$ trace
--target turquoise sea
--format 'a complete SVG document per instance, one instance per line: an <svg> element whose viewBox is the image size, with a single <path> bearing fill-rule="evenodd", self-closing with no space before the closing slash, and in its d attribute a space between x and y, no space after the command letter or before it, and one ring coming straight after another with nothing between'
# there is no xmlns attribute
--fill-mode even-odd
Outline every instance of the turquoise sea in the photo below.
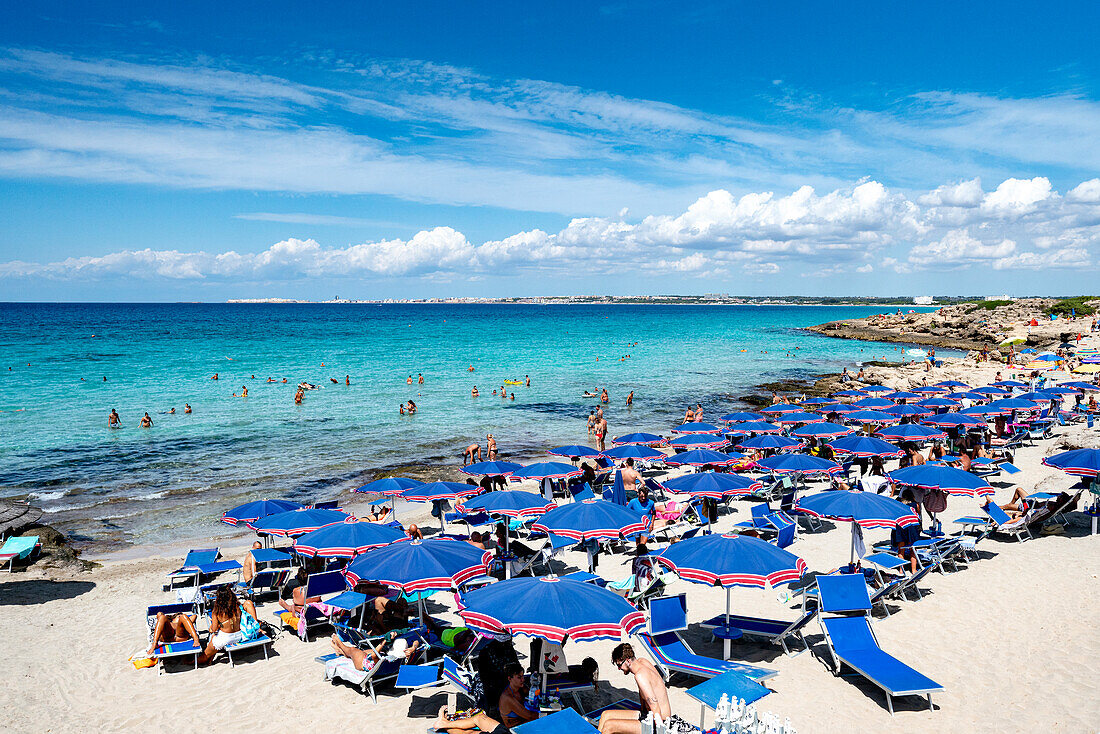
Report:
<svg viewBox="0 0 1100 734"><path fill-rule="evenodd" d="M757 384L779 378L806 378L874 358L899 359L904 346L830 339L801 331L801 326L884 311L868 307L274 304L0 304L4 328L0 341L0 496L26 498L46 511L45 521L71 534L79 545L100 549L210 535L220 511L249 499L280 496L302 501L330 499L373 478L379 471L407 465L456 466L463 447L495 433L503 458L528 459L555 445L587 441L585 418L596 402L582 397L586 389L607 388L612 399L606 410L611 436L636 430L667 432L690 404L701 402L709 419L742 406L738 399ZM531 387L509 386L515 401L492 396L505 379L521 379L530 374ZM295 385L302 380L321 386L294 405ZM420 407L416 416L399 416L398 404L411 399ZM123 429L109 431L106 418L113 407L122 416ZM146 410L155 422L150 430L137 427ZM636 391L633 407L623 405L628 391ZM247 385L248 398L231 397Z"/></svg>

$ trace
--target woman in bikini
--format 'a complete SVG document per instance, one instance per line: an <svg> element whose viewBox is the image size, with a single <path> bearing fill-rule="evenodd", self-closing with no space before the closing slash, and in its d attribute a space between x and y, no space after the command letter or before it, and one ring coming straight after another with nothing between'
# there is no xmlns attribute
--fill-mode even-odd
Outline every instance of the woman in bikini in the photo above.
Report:
<svg viewBox="0 0 1100 734"><path fill-rule="evenodd" d="M195 616L184 613L169 615L159 612L147 656L152 656L156 648L162 644L168 644L192 640L197 648L202 646L196 629L194 625Z"/></svg>
<svg viewBox="0 0 1100 734"><path fill-rule="evenodd" d="M228 586L222 586L217 589L211 613L210 632L206 649L199 655L198 664L208 664L218 652L243 639L241 628L242 613L246 611L257 619L255 607L252 602L245 600L238 600Z"/></svg>

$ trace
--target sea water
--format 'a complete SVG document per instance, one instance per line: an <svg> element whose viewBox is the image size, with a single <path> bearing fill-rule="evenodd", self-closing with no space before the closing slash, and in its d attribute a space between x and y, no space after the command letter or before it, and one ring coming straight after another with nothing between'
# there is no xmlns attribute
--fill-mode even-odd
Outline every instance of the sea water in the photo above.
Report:
<svg viewBox="0 0 1100 734"><path fill-rule="evenodd" d="M502 458L529 460L558 444L589 442L585 419L597 403L583 393L607 388L609 436L640 430L667 433L691 404L702 403L706 420L743 407L739 399L760 383L785 378L808 378L872 359L902 360L906 346L832 339L800 330L807 325L882 312L883 308L748 306L353 304L0 304L5 329L0 334L0 497L26 498L46 511L45 519L88 548L150 543L208 535L223 510L250 499L282 497L304 502L333 498L374 478L381 470L398 471L415 466L445 469L460 466L463 447L495 434ZM507 379L523 380L530 375L531 386L505 385L508 398L492 395ZM295 386L303 380L318 386L295 405ZM412 399L420 410L413 416L399 414L399 405ZM107 429L109 410L117 408L123 428ZM154 427L138 428L143 413L148 412Z"/></svg>

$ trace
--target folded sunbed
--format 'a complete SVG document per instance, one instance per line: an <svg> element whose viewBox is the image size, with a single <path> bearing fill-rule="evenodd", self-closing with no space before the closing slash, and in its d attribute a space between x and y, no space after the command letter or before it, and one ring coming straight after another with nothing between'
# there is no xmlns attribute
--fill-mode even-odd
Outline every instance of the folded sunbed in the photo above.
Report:
<svg viewBox="0 0 1100 734"><path fill-rule="evenodd" d="M15 560L28 560L34 552L41 547L39 541L39 536L13 536L8 538L0 549L0 563L7 562L9 573L12 573Z"/></svg>

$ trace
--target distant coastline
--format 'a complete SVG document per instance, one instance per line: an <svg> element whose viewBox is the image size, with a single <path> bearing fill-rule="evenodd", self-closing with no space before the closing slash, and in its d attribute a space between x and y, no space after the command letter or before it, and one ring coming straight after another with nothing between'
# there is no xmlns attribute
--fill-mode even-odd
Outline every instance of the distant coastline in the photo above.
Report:
<svg viewBox="0 0 1100 734"><path fill-rule="evenodd" d="M969 296L938 299L933 303L915 303L912 297L892 297L888 298L854 297L846 298L786 296L774 297L731 296L720 294L700 296L676 295L654 296L628 296L624 297L593 295L577 296L507 297L496 298L476 297L427 298L423 299L346 299L316 300L269 297L227 299L224 303L237 304L435 304L454 305L458 304L551 305L689 305L838 306L879 306L897 308L923 308L936 307L968 300Z"/></svg>

